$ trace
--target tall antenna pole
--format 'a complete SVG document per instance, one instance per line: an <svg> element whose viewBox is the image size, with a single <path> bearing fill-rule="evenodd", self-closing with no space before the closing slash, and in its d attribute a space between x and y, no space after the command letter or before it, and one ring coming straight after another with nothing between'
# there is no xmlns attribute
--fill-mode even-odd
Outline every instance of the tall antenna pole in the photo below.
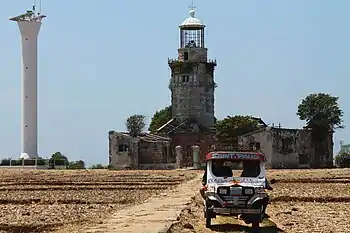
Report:
<svg viewBox="0 0 350 233"><path fill-rule="evenodd" d="M42 11L42 0L39 0L39 13L43 12Z"/></svg>
<svg viewBox="0 0 350 233"><path fill-rule="evenodd" d="M190 10L196 10L196 7L195 0L192 0L192 3L190 7L189 6Z"/></svg>

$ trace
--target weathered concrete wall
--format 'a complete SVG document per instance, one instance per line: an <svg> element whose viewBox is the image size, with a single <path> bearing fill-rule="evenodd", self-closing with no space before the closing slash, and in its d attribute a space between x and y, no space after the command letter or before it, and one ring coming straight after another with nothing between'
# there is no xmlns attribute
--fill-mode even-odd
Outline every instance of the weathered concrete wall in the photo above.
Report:
<svg viewBox="0 0 350 233"><path fill-rule="evenodd" d="M127 168L131 168L132 166L132 160L130 155L129 152L117 152L119 153L114 153L111 157L110 165L114 168L118 168L122 169Z"/></svg>
<svg viewBox="0 0 350 233"><path fill-rule="evenodd" d="M333 133L329 132L328 136L324 141L320 142L317 144L313 142L311 142L314 148L315 158L313 162L313 167L325 167L323 168L333 167L333 144L334 146L333 137Z"/></svg>
<svg viewBox="0 0 350 233"><path fill-rule="evenodd" d="M204 134L178 133L180 134L173 135L172 138L172 143L173 147L180 145L182 148L182 162L181 166L188 167L192 167L193 165L193 153L192 146L194 145L198 145L199 147L199 162L204 162L205 160L205 156L208 152L213 141L212 135Z"/></svg>
<svg viewBox="0 0 350 233"><path fill-rule="evenodd" d="M274 128L273 128L269 131L271 131L273 139L273 148L274 158L272 162L272 168L280 168L285 167L290 168L309 167L312 162L313 154L312 148L310 146L310 132L306 130ZM299 160L299 156L307 156L307 163L300 164Z"/></svg>
<svg viewBox="0 0 350 233"><path fill-rule="evenodd" d="M140 142L139 138L131 138L131 150L129 154L131 158L131 168L138 168L139 160L139 142Z"/></svg>
<svg viewBox="0 0 350 233"><path fill-rule="evenodd" d="M110 165L114 168L118 169L131 168L135 167L133 163L132 153L133 147L131 137L128 137L114 132L110 132L109 135L109 165Z"/></svg>
<svg viewBox="0 0 350 233"><path fill-rule="evenodd" d="M332 156L333 152L333 137L331 133L328 139L323 142L324 151L320 153L315 154L315 146L312 140L312 134L310 130L302 129L296 129L274 128L269 127L265 130L256 132L239 137L239 142L243 145L248 145L255 142L259 142L261 149L267 157L267 166L274 168L299 168L322 167L329 167L333 164L333 160Z"/></svg>
<svg viewBox="0 0 350 233"><path fill-rule="evenodd" d="M238 137L238 141L239 145L244 146L249 148L252 144L259 149L265 154L267 160L266 163L266 167L269 168L272 166L272 162L274 158L273 147L273 138L270 131L262 130L253 134L245 136Z"/></svg>
<svg viewBox="0 0 350 233"><path fill-rule="evenodd" d="M153 143L145 142L141 140L139 146L139 164L156 164L169 163L170 161L170 143L164 142Z"/></svg>
<svg viewBox="0 0 350 233"><path fill-rule="evenodd" d="M120 169L129 168L138 169L140 164L162 164L170 162L170 138L166 138L155 135L149 134L144 134L140 136L136 137L132 137L128 134L111 131L109 134L109 164L114 168Z"/></svg>

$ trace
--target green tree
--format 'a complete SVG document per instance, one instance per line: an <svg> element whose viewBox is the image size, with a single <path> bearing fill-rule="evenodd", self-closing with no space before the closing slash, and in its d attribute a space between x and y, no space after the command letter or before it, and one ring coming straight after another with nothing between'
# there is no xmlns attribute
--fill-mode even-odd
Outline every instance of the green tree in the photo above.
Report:
<svg viewBox="0 0 350 233"><path fill-rule="evenodd" d="M51 158L54 159L67 159L68 160L66 156L65 156L60 152L56 152L52 154Z"/></svg>
<svg viewBox="0 0 350 233"><path fill-rule="evenodd" d="M350 153L347 151L345 151L341 150L335 158L335 163L337 167L345 168L349 168L350 166Z"/></svg>
<svg viewBox="0 0 350 233"><path fill-rule="evenodd" d="M220 142L229 142L235 144L237 141L237 136L247 133L251 132L258 129L258 121L249 116L235 115L237 116L228 116L222 120L218 120L216 124L216 129L217 135L216 135Z"/></svg>
<svg viewBox="0 0 350 233"><path fill-rule="evenodd" d="M154 132L170 120L172 119L172 111L171 106L168 106L158 111L154 114L151 120L151 122L148 129L150 132Z"/></svg>
<svg viewBox="0 0 350 233"><path fill-rule="evenodd" d="M340 108L338 103L339 97L335 97L328 94L322 93L315 94L309 94L306 98L302 100L298 107L297 114L300 120L305 120L307 124L307 127L311 129L312 135L312 141L315 153L316 154L315 159L314 167L319 167L321 162L320 156L332 152L329 148L329 134L335 130L339 128L343 128L342 122L343 112ZM333 163L328 165L333 167Z"/></svg>
<svg viewBox="0 0 350 233"><path fill-rule="evenodd" d="M146 116L138 114L136 114L129 117L128 118L125 123L127 129L131 136L135 137L141 133L142 133L143 129L144 131L146 126L145 119L146 121Z"/></svg>
<svg viewBox="0 0 350 233"><path fill-rule="evenodd" d="M309 94L306 98L302 100L298 107L297 114L301 120L305 120L308 126L315 130L320 130L325 131L334 130L338 128L343 128L342 122L343 112L340 108L338 103L339 97L335 97L328 94L322 93L318 93L316 94Z"/></svg>
<svg viewBox="0 0 350 233"><path fill-rule="evenodd" d="M70 169L85 169L85 162L81 160L77 161L70 161L67 168Z"/></svg>
<svg viewBox="0 0 350 233"><path fill-rule="evenodd" d="M67 157L65 156L60 152L56 152L53 154L52 155L50 159L50 164L58 165L62 166L63 165L68 165L69 163L69 161Z"/></svg>

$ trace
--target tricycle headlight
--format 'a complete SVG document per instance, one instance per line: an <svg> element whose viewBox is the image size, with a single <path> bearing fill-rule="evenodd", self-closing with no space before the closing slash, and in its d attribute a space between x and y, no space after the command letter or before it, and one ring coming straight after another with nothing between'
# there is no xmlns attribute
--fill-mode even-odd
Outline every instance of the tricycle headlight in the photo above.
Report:
<svg viewBox="0 0 350 233"><path fill-rule="evenodd" d="M252 190L254 189L245 189L245 194L248 195L252 195L254 191Z"/></svg>
<svg viewBox="0 0 350 233"><path fill-rule="evenodd" d="M219 194L223 195L227 195L227 189L222 188L220 189L219 190Z"/></svg>

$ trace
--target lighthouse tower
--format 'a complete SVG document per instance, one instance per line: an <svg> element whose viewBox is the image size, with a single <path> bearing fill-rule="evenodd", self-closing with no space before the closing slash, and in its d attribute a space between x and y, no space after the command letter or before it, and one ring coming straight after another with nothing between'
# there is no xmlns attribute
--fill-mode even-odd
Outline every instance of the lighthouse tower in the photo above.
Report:
<svg viewBox="0 0 350 233"><path fill-rule="evenodd" d="M214 110L214 93L216 86L214 79L214 68L217 66L216 61L210 60L207 55L208 50L205 46L205 26L196 16L195 6L192 4L189 13L189 17L183 21L179 27L180 41L178 50L178 57L175 59L168 59L168 64L171 69L171 76L169 86L171 93L172 120L159 129L164 130L168 129L167 134L171 137L173 146L181 146L183 156L180 164L187 166L191 166L199 161L193 158L192 146L195 145L200 148L199 160L203 161L206 153L209 149L213 141Z"/></svg>
<svg viewBox="0 0 350 233"><path fill-rule="evenodd" d="M15 17L10 18L10 20L17 22L21 34L22 56L21 99L21 154L20 158L26 159L38 157L37 138L37 85L37 43L39 31L43 20L46 16L36 12L34 4L32 11L31 9L25 13Z"/></svg>
<svg viewBox="0 0 350 233"><path fill-rule="evenodd" d="M189 13L189 17L179 26L180 32L180 46L178 49L178 59L169 59L168 63L171 70L171 78L170 82L172 114L173 118L180 122L185 120L189 120L194 123L199 127L206 128L210 128L214 123L214 93L216 85L214 81L214 69L216 65L216 61L209 60L207 56L207 49L204 42L205 37L204 32L205 26L195 15L195 7L192 3Z"/></svg>

